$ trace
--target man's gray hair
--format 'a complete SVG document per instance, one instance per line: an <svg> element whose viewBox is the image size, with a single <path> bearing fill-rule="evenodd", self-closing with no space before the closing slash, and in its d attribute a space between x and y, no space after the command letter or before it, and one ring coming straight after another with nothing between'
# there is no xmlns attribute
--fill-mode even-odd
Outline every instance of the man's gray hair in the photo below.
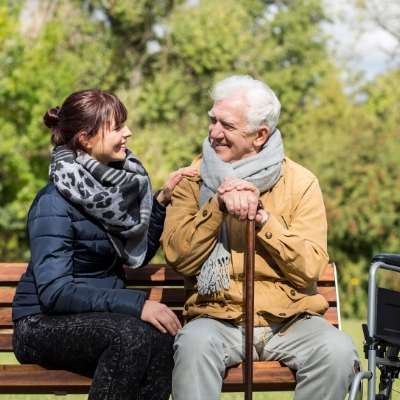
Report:
<svg viewBox="0 0 400 400"><path fill-rule="evenodd" d="M247 106L246 116L248 128L251 132L256 131L261 125L265 124L273 131L277 124L279 119L281 105L276 95L268 85L247 75L234 75L219 82L215 85L211 93L212 99L216 102L225 99L229 97L244 96Z"/></svg>

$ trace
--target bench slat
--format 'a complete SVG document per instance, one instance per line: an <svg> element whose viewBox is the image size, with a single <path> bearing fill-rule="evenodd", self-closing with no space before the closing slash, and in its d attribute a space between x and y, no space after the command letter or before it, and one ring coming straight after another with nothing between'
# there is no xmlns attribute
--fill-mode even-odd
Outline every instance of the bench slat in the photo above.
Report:
<svg viewBox="0 0 400 400"><path fill-rule="evenodd" d="M267 391L284 391L293 390L296 384L295 373L287 367L277 361L259 361L253 363L253 391ZM228 369L225 376L223 386L223 391L228 392L233 392L244 391L244 378L243 364L236 367Z"/></svg>
<svg viewBox="0 0 400 400"><path fill-rule="evenodd" d="M0 352L13 352L12 339L12 333L7 333L3 334L0 334Z"/></svg>
<svg viewBox="0 0 400 400"><path fill-rule="evenodd" d="M149 264L148 266L138 269L133 269L125 268L128 284L133 284L140 285L144 282L148 283L150 280L155 285L160 284L163 286L183 285L183 278L182 276L163 264ZM0 285L4 286L17 284L19 281L21 276L25 271L28 263L0 263ZM334 282L334 275L332 265L328 265L321 274L319 281L320 286L329 283Z"/></svg>
<svg viewBox="0 0 400 400"><path fill-rule="evenodd" d="M91 383L91 379L68 371L60 370L48 370L37 365L29 365L0 365L0 393L58 393L62 392L71 393L87 393L89 387Z"/></svg>
<svg viewBox="0 0 400 400"><path fill-rule="evenodd" d="M0 312L0 329L12 329L13 325L11 315L11 308L7 308L5 309L1 309ZM324 315L324 318L333 325L337 327L338 325L338 316L336 307L330 307ZM174 309L174 311L177 315L180 319L182 315L182 309L180 306L179 309Z"/></svg>
<svg viewBox="0 0 400 400"><path fill-rule="evenodd" d="M149 299L162 302L170 306L177 306L182 305L185 300L185 292L184 288L170 288L157 287L149 289L139 288L137 290L143 290L149 293ZM6 306L10 307L12 303L16 289L7 287L0 287L0 306ZM336 304L336 292L335 287L325 287L323 286L318 288L318 292L324 296L331 306Z"/></svg>
<svg viewBox="0 0 400 400"><path fill-rule="evenodd" d="M37 365L24 365L0 365L0 393L63 393L87 393L89 387L91 383L91 379L68 371L60 370L48 370ZM278 362L254 362L254 390L290 390L294 388L295 384L294 373L288 368L283 366ZM231 392L234 391L243 391L243 371L242 366L228 370L224 381L223 390Z"/></svg>

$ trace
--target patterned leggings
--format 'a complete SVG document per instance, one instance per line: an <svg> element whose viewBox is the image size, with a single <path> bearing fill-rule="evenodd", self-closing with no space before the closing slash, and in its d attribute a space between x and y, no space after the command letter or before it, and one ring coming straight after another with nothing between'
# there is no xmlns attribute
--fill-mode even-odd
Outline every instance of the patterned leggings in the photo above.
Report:
<svg viewBox="0 0 400 400"><path fill-rule="evenodd" d="M20 363L35 363L45 367L66 369L93 378L88 399L103 400L168 400L171 389L171 377L173 365L173 352L172 347L174 338L168 334L162 334L150 325L134 317L122 314L94 312L90 313L63 315L58 316L36 315L24 317L16 321L13 340L15 354Z"/></svg>

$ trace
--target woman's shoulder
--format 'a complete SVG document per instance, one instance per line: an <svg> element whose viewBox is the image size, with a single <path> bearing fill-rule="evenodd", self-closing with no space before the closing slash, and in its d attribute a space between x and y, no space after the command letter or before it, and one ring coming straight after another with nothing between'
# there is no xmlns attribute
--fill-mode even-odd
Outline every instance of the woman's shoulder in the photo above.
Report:
<svg viewBox="0 0 400 400"><path fill-rule="evenodd" d="M55 216L66 217L70 214L71 206L68 202L58 191L54 184L50 182L38 192L31 206L29 213L29 219L35 218L39 216Z"/></svg>

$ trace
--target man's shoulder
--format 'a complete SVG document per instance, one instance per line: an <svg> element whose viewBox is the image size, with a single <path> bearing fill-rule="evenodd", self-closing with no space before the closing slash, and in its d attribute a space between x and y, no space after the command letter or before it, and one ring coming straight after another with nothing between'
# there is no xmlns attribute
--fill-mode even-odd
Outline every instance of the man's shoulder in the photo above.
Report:
<svg viewBox="0 0 400 400"><path fill-rule="evenodd" d="M318 180L315 174L305 167L298 163L292 160L285 156L284 167L284 176L290 179L299 184L305 184L310 183Z"/></svg>

